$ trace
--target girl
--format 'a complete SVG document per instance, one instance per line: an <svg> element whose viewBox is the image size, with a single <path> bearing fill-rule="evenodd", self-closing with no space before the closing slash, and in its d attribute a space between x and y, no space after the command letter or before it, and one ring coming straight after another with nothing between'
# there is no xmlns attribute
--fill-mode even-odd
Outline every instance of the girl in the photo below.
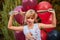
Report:
<svg viewBox="0 0 60 40"><path fill-rule="evenodd" d="M12 30L23 31L26 38L26 40L41 40L41 36L40 31L39 29L43 28L47 28L51 27L52 28L51 26L55 27L57 26L53 24L55 23L50 24L46 24L48 25L41 23L35 23L34 25L34 21L35 21L37 17L37 13L33 10L31 9L27 11L25 15L25 20L27 24L26 26L17 26L19 27L15 26L12 26L13 18L15 14L16 16L16 14L15 12L12 16L11 14L8 24L8 28ZM52 12L51 10L50 12ZM54 18L54 16L52 17ZM54 21L54 19L52 20ZM49 10L48 9L48 11L49 11ZM44 27L45 26L47 27Z"/></svg>

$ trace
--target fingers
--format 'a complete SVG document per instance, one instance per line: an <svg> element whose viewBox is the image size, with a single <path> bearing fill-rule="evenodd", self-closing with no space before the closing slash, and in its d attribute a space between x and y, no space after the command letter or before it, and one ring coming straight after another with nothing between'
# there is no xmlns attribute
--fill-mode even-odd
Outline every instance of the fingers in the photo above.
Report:
<svg viewBox="0 0 60 40"><path fill-rule="evenodd" d="M24 12L20 9L20 14L22 14L22 15L26 13Z"/></svg>
<svg viewBox="0 0 60 40"><path fill-rule="evenodd" d="M29 32L26 36L27 39L34 40L34 38Z"/></svg>
<svg viewBox="0 0 60 40"><path fill-rule="evenodd" d="M16 11L10 11L9 13L10 17L11 15L15 15L19 13Z"/></svg>
<svg viewBox="0 0 60 40"><path fill-rule="evenodd" d="M56 13L55 12L55 10L51 8L47 10L49 11L48 12Z"/></svg>

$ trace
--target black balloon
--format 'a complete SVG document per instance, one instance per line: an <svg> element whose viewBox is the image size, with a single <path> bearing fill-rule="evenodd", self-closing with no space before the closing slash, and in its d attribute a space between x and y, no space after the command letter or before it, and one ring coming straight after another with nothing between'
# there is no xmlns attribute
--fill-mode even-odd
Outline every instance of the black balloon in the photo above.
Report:
<svg viewBox="0 0 60 40"><path fill-rule="evenodd" d="M48 40L60 40L60 32L56 31L58 30L54 30L48 33Z"/></svg>

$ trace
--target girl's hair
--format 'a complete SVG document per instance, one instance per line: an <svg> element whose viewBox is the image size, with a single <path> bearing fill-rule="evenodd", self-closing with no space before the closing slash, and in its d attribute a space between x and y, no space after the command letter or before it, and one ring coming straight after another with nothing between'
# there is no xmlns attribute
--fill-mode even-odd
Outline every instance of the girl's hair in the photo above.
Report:
<svg viewBox="0 0 60 40"><path fill-rule="evenodd" d="M27 11L25 15L25 17L26 19L31 18L36 19L37 17L37 12L36 14L35 10L31 9Z"/></svg>
<svg viewBox="0 0 60 40"><path fill-rule="evenodd" d="M25 20L24 21L26 25L26 19L31 18L35 20L37 19L37 12L36 14L35 10L31 9L27 11L25 15Z"/></svg>

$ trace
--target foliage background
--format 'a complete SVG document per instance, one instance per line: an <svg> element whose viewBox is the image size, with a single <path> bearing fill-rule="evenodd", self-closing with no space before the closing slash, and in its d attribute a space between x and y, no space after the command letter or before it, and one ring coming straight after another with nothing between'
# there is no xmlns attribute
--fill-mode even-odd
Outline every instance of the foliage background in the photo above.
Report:
<svg viewBox="0 0 60 40"><path fill-rule="evenodd" d="M0 40L15 40L14 36L14 32L10 30L9 31L7 27L9 16L9 14L8 13L16 7L16 6L21 5L22 0L0 0L0 6L1 4L0 9ZM57 22L57 27L56 27L59 32L60 30L60 0L46 0L44 1L49 1L53 6L56 12ZM42 1L44 0L38 0L38 2ZM14 25L17 25L17 23L14 23Z"/></svg>

